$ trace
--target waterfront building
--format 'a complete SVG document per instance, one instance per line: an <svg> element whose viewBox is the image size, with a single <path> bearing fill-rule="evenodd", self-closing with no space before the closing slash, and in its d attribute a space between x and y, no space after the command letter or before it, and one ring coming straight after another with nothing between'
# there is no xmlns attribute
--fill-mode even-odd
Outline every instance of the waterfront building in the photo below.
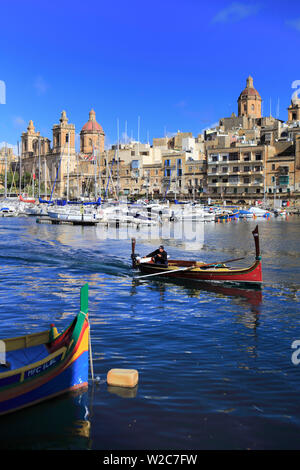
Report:
<svg viewBox="0 0 300 470"><path fill-rule="evenodd" d="M274 145L275 150L274 154L266 161L266 192L269 198L272 194L279 197L286 197L284 198L295 200L300 192L300 134L296 136L295 141L278 142Z"/></svg>
<svg viewBox="0 0 300 470"><path fill-rule="evenodd" d="M231 147L210 149L207 153L207 180L208 194L212 199L224 200L228 199L236 202L243 200L247 202L263 198L265 190L265 164L268 159L274 152L274 148L266 145L253 145L237 143Z"/></svg>
<svg viewBox="0 0 300 470"><path fill-rule="evenodd" d="M105 135L103 129L96 121L96 116L94 110L91 110L89 114L89 120L83 127L80 134L80 152L76 152L75 143L75 125L69 123L66 111L62 111L58 124L55 124L52 129L52 147L50 139L42 136L36 131L32 120L30 120L27 131L22 134L21 139L21 166L22 178L26 174L31 174L31 179L39 182L39 193L44 197L49 196L55 184L55 196L60 197L74 198L86 195L92 188L94 193L96 189L95 181L99 179L98 170L95 178L95 165L99 160L99 169L101 165L100 158L104 149L104 141Z"/></svg>
<svg viewBox="0 0 300 470"><path fill-rule="evenodd" d="M75 148L75 125L69 123L65 110L61 114L59 124L55 124L52 129L53 137L52 142L35 130L34 123L30 121L26 132L22 133L22 144L21 151L22 171L44 181L44 194L49 195L55 181L56 195L62 197L98 196L103 195L115 197L122 195L141 197L152 197L189 198L209 197L213 200L231 200L235 202L244 200L250 204L274 194L300 199L300 101L296 96L288 108L288 120L285 122L271 116L262 116L262 98L254 86L253 78L248 76L246 86L238 96L238 113L220 119L218 125L194 137L191 132L183 132L178 130L175 134L153 139L152 145L135 141L115 144L108 150L104 150L105 134L101 125L97 122L95 112L92 108L89 113L89 118L80 131L79 152Z"/></svg>

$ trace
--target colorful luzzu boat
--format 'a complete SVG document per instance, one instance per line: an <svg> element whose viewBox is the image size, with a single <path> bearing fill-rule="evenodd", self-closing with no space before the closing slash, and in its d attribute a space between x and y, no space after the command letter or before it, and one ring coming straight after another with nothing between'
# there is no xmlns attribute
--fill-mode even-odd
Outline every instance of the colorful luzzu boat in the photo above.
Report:
<svg viewBox="0 0 300 470"><path fill-rule="evenodd" d="M0 415L7 414L52 398L65 393L86 388L88 384L88 361L89 339L88 304L88 283L81 288L80 301L80 312L66 330L59 335L53 324L49 330L20 337L1 340L0 391Z"/></svg>
<svg viewBox="0 0 300 470"><path fill-rule="evenodd" d="M259 244L258 225L252 233L254 237L256 249L256 256L255 260L249 267L243 268L233 268L229 267L225 264L237 260L227 260L226 262L206 264L202 262L182 260L168 260L168 266L157 264L150 258L140 258L135 253L135 239L132 240L132 252L131 256L133 269L138 268L143 275L136 279L150 278L157 276L160 278L176 279L202 281L226 283L243 284L255 287L260 287L262 283L262 271Z"/></svg>

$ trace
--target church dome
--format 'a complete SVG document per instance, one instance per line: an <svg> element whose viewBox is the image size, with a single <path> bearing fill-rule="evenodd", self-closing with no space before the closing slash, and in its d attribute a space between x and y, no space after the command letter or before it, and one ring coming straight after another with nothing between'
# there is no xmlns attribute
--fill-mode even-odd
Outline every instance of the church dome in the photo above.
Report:
<svg viewBox="0 0 300 470"><path fill-rule="evenodd" d="M92 109L89 114L89 119L85 125L82 128L81 132L99 132L103 133L103 129L101 125L98 122L97 124L96 118L95 111Z"/></svg>
<svg viewBox="0 0 300 470"><path fill-rule="evenodd" d="M254 97L261 99L261 98L257 90L254 88L253 83L253 78L250 76L247 78L246 87L241 93L239 98Z"/></svg>

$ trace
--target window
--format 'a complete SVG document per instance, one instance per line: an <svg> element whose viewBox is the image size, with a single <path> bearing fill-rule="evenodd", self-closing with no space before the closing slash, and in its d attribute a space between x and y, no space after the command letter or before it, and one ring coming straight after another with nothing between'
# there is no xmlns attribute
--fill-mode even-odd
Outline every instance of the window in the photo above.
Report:
<svg viewBox="0 0 300 470"><path fill-rule="evenodd" d="M233 173L239 172L239 167L233 167Z"/></svg>
<svg viewBox="0 0 300 470"><path fill-rule="evenodd" d="M289 183L289 176L287 175L280 175L279 178L279 185L288 185Z"/></svg>
<svg viewBox="0 0 300 470"><path fill-rule="evenodd" d="M248 177L244 177L243 180L245 184L249 184L250 182L250 178Z"/></svg>
<svg viewBox="0 0 300 470"><path fill-rule="evenodd" d="M218 156L212 156L212 162L217 162L218 160Z"/></svg>
<svg viewBox="0 0 300 470"><path fill-rule="evenodd" d="M222 173L227 173L228 171L228 167L222 167Z"/></svg>
<svg viewBox="0 0 300 470"><path fill-rule="evenodd" d="M248 166L244 166L244 172L249 172L250 171L250 167Z"/></svg>
<svg viewBox="0 0 300 470"><path fill-rule="evenodd" d="M69 141L69 134L66 134L65 138L65 142L68 143Z"/></svg>
<svg viewBox="0 0 300 470"><path fill-rule="evenodd" d="M262 157L261 153L257 153L255 156L255 160L257 161L262 160Z"/></svg>
<svg viewBox="0 0 300 470"><path fill-rule="evenodd" d="M272 171L276 170L275 169L275 164L272 164Z"/></svg>

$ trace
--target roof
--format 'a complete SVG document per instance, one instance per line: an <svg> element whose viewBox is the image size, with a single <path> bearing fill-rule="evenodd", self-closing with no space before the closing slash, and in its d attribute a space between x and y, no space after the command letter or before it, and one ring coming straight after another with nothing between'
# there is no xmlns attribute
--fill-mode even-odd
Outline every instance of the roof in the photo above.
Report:
<svg viewBox="0 0 300 470"><path fill-rule="evenodd" d="M92 109L89 114L89 119L85 125L82 128L81 132L99 132L103 133L103 129L101 125L98 122L97 124L96 118L95 111Z"/></svg>
<svg viewBox="0 0 300 470"><path fill-rule="evenodd" d="M251 87L252 88L246 88L241 92L240 97L245 96L256 96L260 97L260 96L257 90L256 89Z"/></svg>
<svg viewBox="0 0 300 470"><path fill-rule="evenodd" d="M95 121L90 121L90 120L82 127L82 131L99 131L103 132L103 130L102 126Z"/></svg>

